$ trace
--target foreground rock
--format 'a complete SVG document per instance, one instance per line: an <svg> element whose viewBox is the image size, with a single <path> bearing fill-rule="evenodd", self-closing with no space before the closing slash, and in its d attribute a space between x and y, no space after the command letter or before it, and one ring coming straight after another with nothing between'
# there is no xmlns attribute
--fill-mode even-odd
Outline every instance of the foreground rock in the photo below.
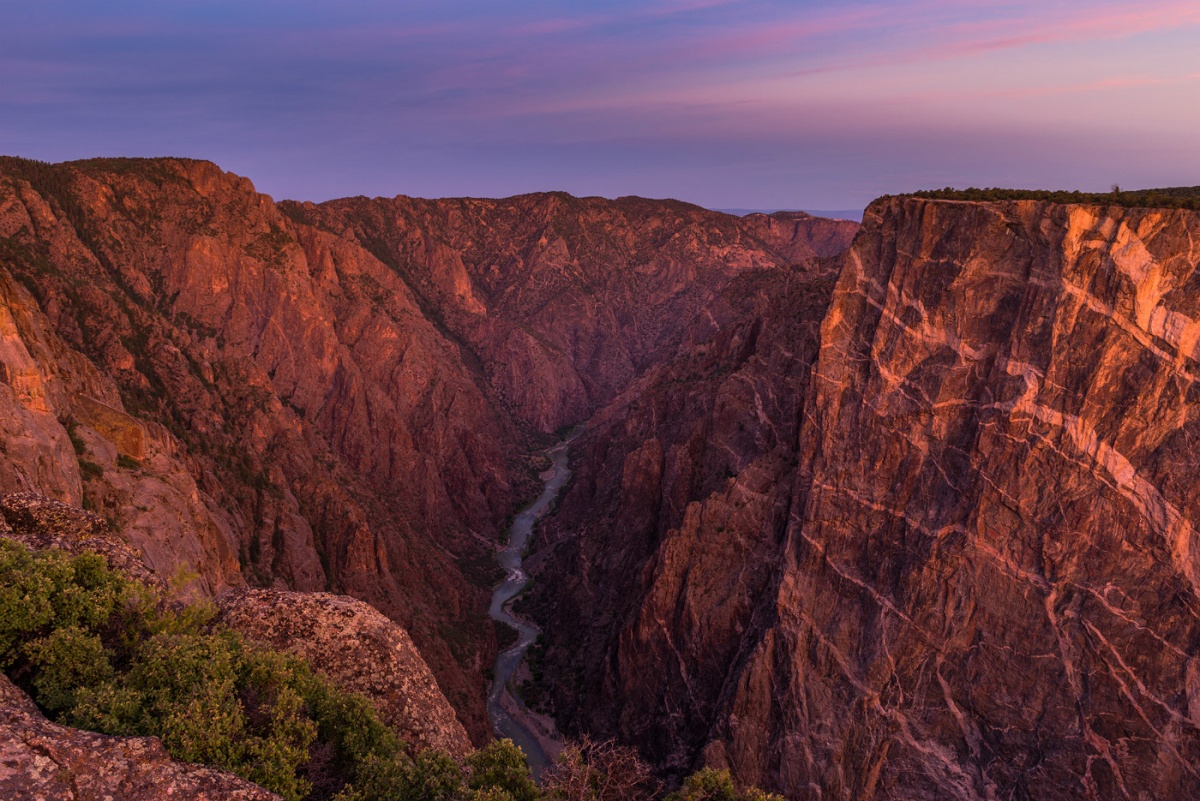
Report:
<svg viewBox="0 0 1200 801"><path fill-rule="evenodd" d="M56 548L74 555L84 551L96 552L105 558L109 568L151 587L161 590L166 588L165 582L146 566L142 558L135 550L113 533L107 521L93 513L35 493L0 493L0 537L16 541L35 551Z"/></svg>
<svg viewBox="0 0 1200 801"><path fill-rule="evenodd" d="M156 737L110 737L54 724L45 719L27 696L0 673L0 798L54 801L160 801L167 798L182 801L279 801L279 797L249 782L222 771L172 760Z"/></svg>
<svg viewBox="0 0 1200 801"><path fill-rule="evenodd" d="M314 668L344 688L366 695L374 704L382 720L419 748L436 748L461 758L471 747L470 739L406 631L371 607L350 597L319 593L301 593L266 590L233 590L222 595L217 601L220 611L219 622L275 649L294 653L306 659Z"/></svg>

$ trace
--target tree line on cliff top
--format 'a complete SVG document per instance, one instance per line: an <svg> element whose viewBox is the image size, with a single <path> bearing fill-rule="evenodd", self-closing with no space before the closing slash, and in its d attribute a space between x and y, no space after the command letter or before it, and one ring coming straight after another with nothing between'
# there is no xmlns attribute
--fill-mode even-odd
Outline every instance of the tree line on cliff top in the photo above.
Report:
<svg viewBox="0 0 1200 801"><path fill-rule="evenodd" d="M1009 189L999 188L970 188L961 190L948 187L942 189L918 191L903 196L908 196L926 199L988 202L1030 200L1067 204L1114 205L1131 208L1154 208L1200 210L1200 187L1179 187L1126 191L1115 185L1109 193L1087 193L1078 191Z"/></svg>
<svg viewBox="0 0 1200 801"><path fill-rule="evenodd" d="M313 671L304 660L257 645L214 622L213 605L174 603L112 570L101 556L87 551L73 556L56 549L32 552L19 544L0 538L0 670L27 692L51 720L104 734L159 737L173 758L225 769L293 801L332 799L336 801L649 801L662 796L662 786L634 749L586 740L566 748L539 788L533 781L523 753L509 740L494 742L460 760L435 750L414 751L381 722L367 698L345 691ZM783 801L754 788L737 788L727 772L705 769L689 777L668 801Z"/></svg>

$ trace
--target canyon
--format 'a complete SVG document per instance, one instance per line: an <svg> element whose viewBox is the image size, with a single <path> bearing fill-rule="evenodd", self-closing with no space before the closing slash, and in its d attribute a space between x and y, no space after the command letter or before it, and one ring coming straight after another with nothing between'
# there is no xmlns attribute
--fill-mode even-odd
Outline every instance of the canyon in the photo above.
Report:
<svg viewBox="0 0 1200 801"><path fill-rule="evenodd" d="M423 740L461 750L489 739L486 677L499 648L487 608L506 522L540 493L545 450L576 424L567 484L535 530L525 567L535 578L517 610L540 626L539 705L566 732L631 743L669 780L707 764L794 799L1182 798L1200 794L1200 631L1195 444L1200 440L1200 212L1027 200L970 201L892 196L874 202L859 225L790 213L735 217L668 200L577 198L557 193L490 199L349 198L321 204L275 201L207 161L110 159L54 165L0 158L0 494L0 510L29 542L58 542L21 517L38 496L91 512L83 541L117 541L179 598L214 598L239 626L293 642L314 608L335 619L358 598L352 637L407 654L389 696L420 695Z"/></svg>

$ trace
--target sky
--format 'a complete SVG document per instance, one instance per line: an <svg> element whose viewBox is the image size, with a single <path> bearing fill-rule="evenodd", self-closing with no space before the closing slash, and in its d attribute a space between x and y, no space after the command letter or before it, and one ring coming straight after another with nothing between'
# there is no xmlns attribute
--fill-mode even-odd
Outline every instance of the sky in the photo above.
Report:
<svg viewBox="0 0 1200 801"><path fill-rule="evenodd" d="M1091 190L1200 184L1200 2L1193 0L899 0L888 2L789 0L582 0L239 0L111 0L0 0L0 153L54 161L100 156L182 156L211 159L273 196L317 201L342 196L506 196L529 191L564 190L579 195L673 197L714 208L860 208L880 194L946 186L995 186Z"/></svg>

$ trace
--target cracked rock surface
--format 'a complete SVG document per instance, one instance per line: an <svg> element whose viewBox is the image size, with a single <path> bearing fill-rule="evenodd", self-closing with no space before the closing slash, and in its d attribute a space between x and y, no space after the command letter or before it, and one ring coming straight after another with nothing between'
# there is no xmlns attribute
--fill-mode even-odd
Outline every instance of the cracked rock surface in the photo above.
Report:
<svg viewBox="0 0 1200 801"><path fill-rule="evenodd" d="M167 798L182 801L279 801L279 796L223 771L172 760L156 737L111 737L58 725L46 720L27 696L0 673L0 798L26 801L160 801Z"/></svg>
<svg viewBox="0 0 1200 801"><path fill-rule="evenodd" d="M372 701L384 721L417 748L436 748L461 758L472 746L466 732L407 632L369 605L349 597L329 594L244 589L228 591L218 599L219 621L250 638L303 657L318 671L345 688L362 694Z"/></svg>

